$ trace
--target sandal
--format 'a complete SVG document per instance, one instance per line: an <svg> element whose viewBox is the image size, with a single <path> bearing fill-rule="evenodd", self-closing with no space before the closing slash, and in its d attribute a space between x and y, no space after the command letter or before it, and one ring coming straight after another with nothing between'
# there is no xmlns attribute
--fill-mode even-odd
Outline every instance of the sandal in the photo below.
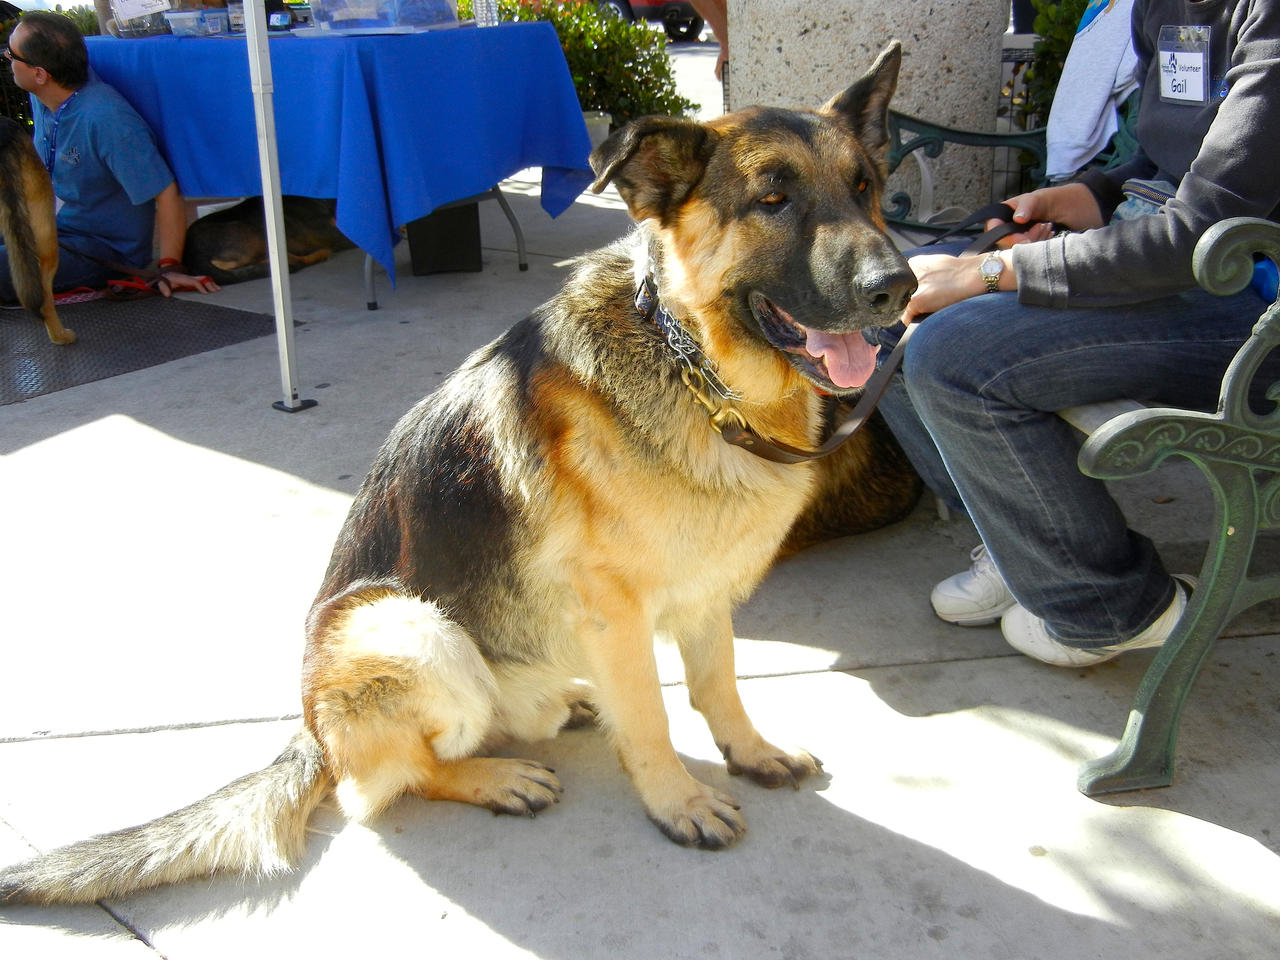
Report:
<svg viewBox="0 0 1280 960"><path fill-rule="evenodd" d="M104 290L97 290L87 286L78 286L59 293L55 293L54 298L55 305L64 305L91 301L103 298L107 295Z"/></svg>

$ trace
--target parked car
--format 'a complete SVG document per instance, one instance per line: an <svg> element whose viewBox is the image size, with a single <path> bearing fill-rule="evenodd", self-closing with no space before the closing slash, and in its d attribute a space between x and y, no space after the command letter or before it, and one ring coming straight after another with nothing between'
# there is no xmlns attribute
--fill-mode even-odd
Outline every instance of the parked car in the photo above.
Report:
<svg viewBox="0 0 1280 960"><path fill-rule="evenodd" d="M641 0L599 0L600 7L628 20L644 20L661 23L670 39L675 40L698 39L704 24L703 19L688 0L664 0L660 2L645 2Z"/></svg>

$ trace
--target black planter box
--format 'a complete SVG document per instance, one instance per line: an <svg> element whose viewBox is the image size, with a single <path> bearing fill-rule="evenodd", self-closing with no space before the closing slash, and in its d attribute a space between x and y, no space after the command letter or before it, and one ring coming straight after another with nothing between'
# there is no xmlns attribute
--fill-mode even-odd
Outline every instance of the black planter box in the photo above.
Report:
<svg viewBox="0 0 1280 960"><path fill-rule="evenodd" d="M417 276L448 272L478 272L482 269L478 202L467 202L455 205L446 205L427 216L411 222L405 228L410 251L412 275Z"/></svg>

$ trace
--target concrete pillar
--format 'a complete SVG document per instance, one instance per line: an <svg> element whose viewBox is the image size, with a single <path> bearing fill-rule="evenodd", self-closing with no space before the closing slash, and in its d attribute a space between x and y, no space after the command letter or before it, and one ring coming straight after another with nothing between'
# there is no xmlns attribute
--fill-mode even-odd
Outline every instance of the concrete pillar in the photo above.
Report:
<svg viewBox="0 0 1280 960"><path fill-rule="evenodd" d="M1009 26L1010 0L728 0L730 52L730 105L734 110L753 103L815 108L858 77L891 38L903 42L904 62L893 107L933 122L966 129L994 130L1001 77L1001 38ZM950 161L951 147L935 169L939 206L952 204L972 209L989 201L991 165L990 151L958 151Z"/></svg>

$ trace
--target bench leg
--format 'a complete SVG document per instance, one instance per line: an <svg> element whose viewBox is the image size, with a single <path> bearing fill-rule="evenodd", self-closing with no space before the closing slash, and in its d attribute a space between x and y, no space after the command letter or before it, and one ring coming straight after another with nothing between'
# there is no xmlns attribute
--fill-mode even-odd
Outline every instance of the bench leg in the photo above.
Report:
<svg viewBox="0 0 1280 960"><path fill-rule="evenodd" d="M1078 777L1079 790L1089 796L1170 785L1173 778L1175 745L1181 709L1199 671L1217 638L1235 613L1235 601L1246 578L1257 529L1256 489L1247 469L1216 464L1220 474L1209 478L1217 501L1217 540L1211 543L1200 574L1200 581L1182 618L1168 642L1161 648L1142 680L1122 738L1112 754L1084 763Z"/></svg>

